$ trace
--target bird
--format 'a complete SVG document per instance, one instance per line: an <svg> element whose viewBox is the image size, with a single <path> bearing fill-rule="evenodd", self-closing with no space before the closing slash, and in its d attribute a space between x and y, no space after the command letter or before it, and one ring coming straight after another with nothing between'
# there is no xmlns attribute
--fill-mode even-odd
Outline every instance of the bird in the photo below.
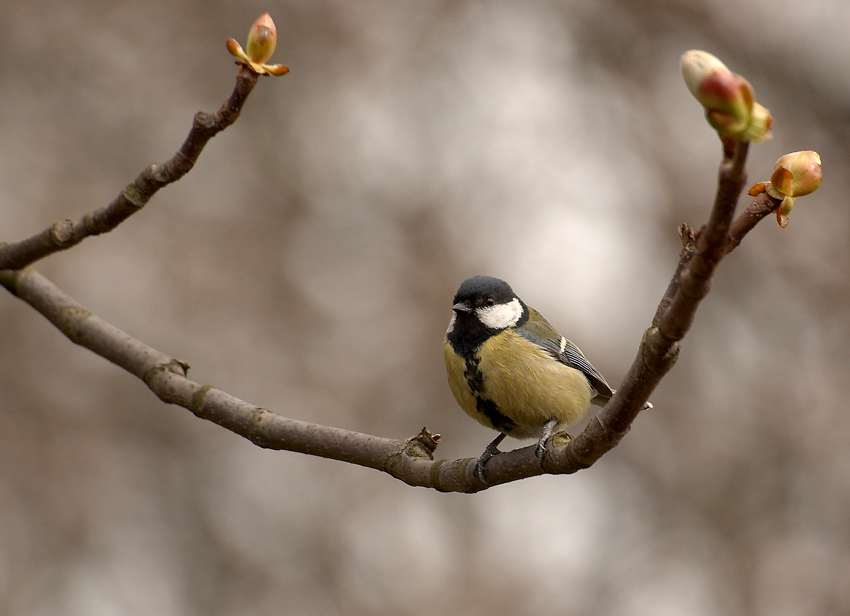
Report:
<svg viewBox="0 0 850 616"><path fill-rule="evenodd" d="M577 422L584 416L590 404L604 406L615 392L574 343L558 333L540 313L520 299L507 282L498 278L480 275L463 280L453 299L452 314L443 343L448 382L455 399L465 413L483 425L500 433L485 449L476 464L476 473L485 484L484 467L489 458L499 453L498 446L506 436L522 439L538 438L536 453L539 458L544 455L549 438L557 427Z"/></svg>

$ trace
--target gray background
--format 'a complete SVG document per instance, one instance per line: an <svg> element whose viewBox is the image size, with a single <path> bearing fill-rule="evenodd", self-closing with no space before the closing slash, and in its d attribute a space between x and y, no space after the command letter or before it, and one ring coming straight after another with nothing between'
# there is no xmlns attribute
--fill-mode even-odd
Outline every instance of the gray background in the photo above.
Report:
<svg viewBox="0 0 850 616"><path fill-rule="evenodd" d="M848 371L848 158L850 7L845 1L723 0L409 1L137 2L133 1L0 3L0 240L19 239L110 202L148 163L169 158L185 137L195 110L216 110L233 86L235 67L223 44L229 36L243 41L254 18L270 10L280 33L274 61L290 64L292 74L259 82L238 123L212 141L195 169L114 232L44 261L38 268L84 305L132 335L193 365L189 376L294 418L396 438L413 435L424 425L442 434L441 457L477 456L493 435L458 410L445 383L440 344L457 284L475 272L502 276L582 349L615 387L627 369L678 258L677 224L701 225L712 200L720 145L680 78L678 59L687 48L706 48L749 79L775 119L775 139L752 149L750 181L766 180L780 154L814 148L824 157L824 186L796 206L785 231L769 217L724 264L673 369L622 444L591 469L573 476L536 478L467 497L410 488L382 474L337 462L266 450L157 400L139 381L65 339L35 312L5 293L0 300L0 612L13 615L362 614L824 615L850 613L850 423L846 399Z"/></svg>

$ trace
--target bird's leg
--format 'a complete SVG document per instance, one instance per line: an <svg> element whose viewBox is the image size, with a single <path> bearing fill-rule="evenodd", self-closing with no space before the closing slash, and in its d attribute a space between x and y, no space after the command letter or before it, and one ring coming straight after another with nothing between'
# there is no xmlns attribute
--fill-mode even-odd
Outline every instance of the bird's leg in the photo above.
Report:
<svg viewBox="0 0 850 616"><path fill-rule="evenodd" d="M489 459L500 452L498 445L503 441L506 436L504 433L500 433L495 439L488 444L476 463L476 471L480 479L486 484L484 472L484 466Z"/></svg>
<svg viewBox="0 0 850 616"><path fill-rule="evenodd" d="M546 450L548 440L550 439L554 428L558 425L558 421L554 419L550 419L543 427L535 451L537 457L542 458Z"/></svg>

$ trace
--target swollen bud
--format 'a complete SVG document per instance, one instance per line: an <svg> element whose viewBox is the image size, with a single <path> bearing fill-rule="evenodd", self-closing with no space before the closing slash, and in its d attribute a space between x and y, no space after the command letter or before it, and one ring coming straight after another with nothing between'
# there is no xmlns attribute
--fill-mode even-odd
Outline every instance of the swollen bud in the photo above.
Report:
<svg viewBox="0 0 850 616"><path fill-rule="evenodd" d="M247 47L247 55L251 61L262 64L268 60L272 55L276 46L277 35L275 25L268 12L255 21L249 32Z"/></svg>
<svg viewBox="0 0 850 616"><path fill-rule="evenodd" d="M767 190L770 195L776 198L787 196L797 197L812 193L820 186L822 179L822 166L821 159L818 153L814 151L799 151L782 156L777 162Z"/></svg>
<svg viewBox="0 0 850 616"><path fill-rule="evenodd" d="M249 31L247 49L247 54L236 40L231 38L226 41L226 46L229 52L238 59L237 63L246 66L255 73L260 74L279 76L289 72L289 68L281 64L264 64L269 60L275 49L277 37L276 28L271 16L267 13L256 20Z"/></svg>
<svg viewBox="0 0 850 616"><path fill-rule="evenodd" d="M690 92L706 108L706 117L710 125L722 136L728 136L740 141L751 141L757 143L771 136L770 129L772 118L768 110L755 101L753 88L746 79L732 72L717 58L711 54L698 50L691 50L682 55L681 68L685 82Z"/></svg>
<svg viewBox="0 0 850 616"><path fill-rule="evenodd" d="M770 181L765 187L767 193L772 197L783 200L777 211L777 220L781 227L787 226L789 214L797 197L807 195L813 192L820 186L822 179L822 170L821 159L817 152L811 151L799 151L782 156L777 162Z"/></svg>
<svg viewBox="0 0 850 616"><path fill-rule="evenodd" d="M755 196L763 192L775 199L782 200L776 211L778 223L784 228L788 223L788 217L797 197L808 195L816 190L820 186L822 179L822 170L821 159L818 153L813 151L800 151L784 155L777 162L770 181L758 183L750 189L749 194Z"/></svg>

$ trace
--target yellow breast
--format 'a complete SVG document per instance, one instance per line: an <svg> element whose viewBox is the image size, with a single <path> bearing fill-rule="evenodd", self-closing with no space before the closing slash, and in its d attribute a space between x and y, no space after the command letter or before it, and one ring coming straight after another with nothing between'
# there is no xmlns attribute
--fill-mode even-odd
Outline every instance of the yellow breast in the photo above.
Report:
<svg viewBox="0 0 850 616"><path fill-rule="evenodd" d="M513 421L515 425L505 433L517 438L536 438L547 421L554 419L560 424L571 424L581 419L590 404L591 387L583 373L557 361L543 349L511 330L505 330L485 341L470 363L455 353L448 341L443 342L449 385L458 403L467 414L487 427L498 429L483 411L487 401L492 402L501 414ZM469 380L478 391L473 393Z"/></svg>

